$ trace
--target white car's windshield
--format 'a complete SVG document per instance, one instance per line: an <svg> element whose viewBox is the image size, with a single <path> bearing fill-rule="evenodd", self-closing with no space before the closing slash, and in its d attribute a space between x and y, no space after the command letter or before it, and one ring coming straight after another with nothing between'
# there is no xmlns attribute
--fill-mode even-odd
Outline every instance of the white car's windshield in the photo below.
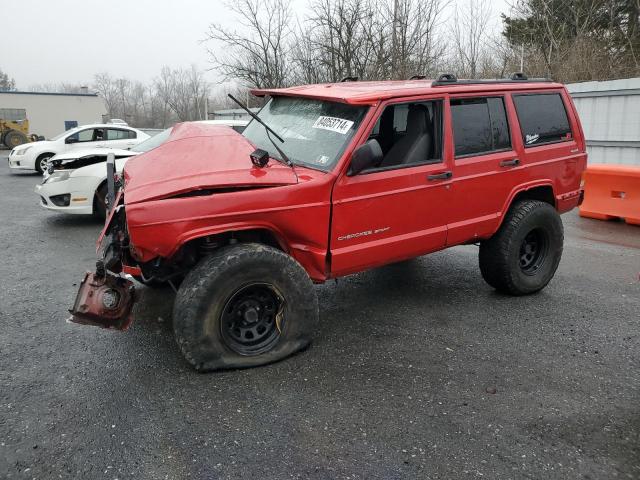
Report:
<svg viewBox="0 0 640 480"><path fill-rule="evenodd" d="M170 127L159 133L153 136L133 147L130 150L134 152L146 152L159 146L167 140L173 128L174 127Z"/></svg>
<svg viewBox="0 0 640 480"><path fill-rule="evenodd" d="M282 144L272 134L271 136L285 154L293 163L327 171L333 168L360 125L366 111L367 107L348 105L342 103L290 97L273 97L257 115L286 141ZM258 148L268 151L270 156L282 160L267 136L264 126L254 120L246 128L243 135Z"/></svg>
<svg viewBox="0 0 640 480"><path fill-rule="evenodd" d="M73 133L78 131L82 127L76 127L69 130L67 130L56 136L50 139L51 141L55 141L67 136L68 135L73 134Z"/></svg>

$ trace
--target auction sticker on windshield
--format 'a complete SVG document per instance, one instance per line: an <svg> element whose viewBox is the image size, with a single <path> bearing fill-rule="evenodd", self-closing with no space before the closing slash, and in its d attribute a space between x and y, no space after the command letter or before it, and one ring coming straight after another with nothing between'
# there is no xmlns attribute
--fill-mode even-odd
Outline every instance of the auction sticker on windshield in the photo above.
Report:
<svg viewBox="0 0 640 480"><path fill-rule="evenodd" d="M312 128L322 129L331 131L339 133L345 135L350 129L354 123L353 121L332 117L320 116L314 124Z"/></svg>

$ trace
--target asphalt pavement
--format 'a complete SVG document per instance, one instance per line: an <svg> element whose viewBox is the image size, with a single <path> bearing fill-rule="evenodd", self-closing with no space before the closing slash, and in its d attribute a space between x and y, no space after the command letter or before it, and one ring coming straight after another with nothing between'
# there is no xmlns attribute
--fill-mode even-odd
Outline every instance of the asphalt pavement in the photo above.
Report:
<svg viewBox="0 0 640 480"><path fill-rule="evenodd" d="M115 332L65 323L81 275L95 265L95 241L101 225L93 219L55 214L41 209L33 189L40 177L30 174L11 174L0 151L0 479L288 479L573 479L640 478L640 227L580 218L574 211L563 216L566 239L564 256L554 279L542 293L519 299L497 294L482 281L477 265L477 246L459 247L421 258L369 271L317 287L321 324L311 348L283 362L255 369L201 375L191 370L178 351L171 332L172 291L139 288L142 297L135 310L136 320L128 332Z"/></svg>

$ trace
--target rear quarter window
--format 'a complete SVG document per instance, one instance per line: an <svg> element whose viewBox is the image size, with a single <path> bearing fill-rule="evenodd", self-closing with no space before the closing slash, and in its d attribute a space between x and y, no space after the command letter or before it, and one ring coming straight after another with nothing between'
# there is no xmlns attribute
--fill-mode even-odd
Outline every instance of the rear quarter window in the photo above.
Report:
<svg viewBox="0 0 640 480"><path fill-rule="evenodd" d="M539 145L570 140L573 136L564 103L559 93L545 93L543 94L530 94L512 95L515 105L525 147L529 147Z"/></svg>

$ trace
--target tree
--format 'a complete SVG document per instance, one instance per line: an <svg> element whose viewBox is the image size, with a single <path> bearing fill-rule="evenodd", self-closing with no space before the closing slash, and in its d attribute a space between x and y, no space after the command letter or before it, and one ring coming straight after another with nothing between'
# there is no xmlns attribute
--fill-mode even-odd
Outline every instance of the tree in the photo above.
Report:
<svg viewBox="0 0 640 480"><path fill-rule="evenodd" d="M596 80L636 75L640 73L638 53L640 46L639 16L640 12L640 2L635 0L521 0L514 5L512 14L503 17L504 36L514 48L520 49L529 71L549 76L561 81L573 81Z"/></svg>
<svg viewBox="0 0 640 480"><path fill-rule="evenodd" d="M177 117L181 121L201 120L206 118L205 108L207 99L209 94L210 87L204 78L203 72L199 71L193 64L190 69L175 69L173 70L166 66L162 68L160 75L154 82L155 88L164 105L170 109Z"/></svg>
<svg viewBox="0 0 640 480"><path fill-rule="evenodd" d="M292 31L290 27L293 18L290 6L290 0L239 0L232 3L228 1L227 6L236 16L241 31L227 29L218 24L210 24L206 41L215 41L224 53L218 55L210 48L208 49L212 62L227 79L237 79L250 86L260 88L286 86L290 80L289 74L288 55L291 47Z"/></svg>
<svg viewBox="0 0 640 480"><path fill-rule="evenodd" d="M436 62L445 54L445 47L439 40L436 31L439 25L443 10L450 3L437 0L416 1L412 0L393 0L393 2L386 2L386 22L391 30L392 43L390 52L391 60L391 71L388 76L392 78L405 79L415 75L435 73Z"/></svg>
<svg viewBox="0 0 640 480"><path fill-rule="evenodd" d="M482 62L486 61L489 39L487 30L491 15L491 9L489 0L465 0L456 4L453 23L453 35L457 67L457 71L460 76L466 76L470 78L478 78L479 73L487 67L482 68Z"/></svg>
<svg viewBox="0 0 640 480"><path fill-rule="evenodd" d="M444 50L436 32L446 1L438 0L314 0L310 5L308 16L298 29L292 60L297 75L303 82L338 81L343 78L355 76L361 79L405 79L414 75L434 72L436 62Z"/></svg>
<svg viewBox="0 0 640 480"><path fill-rule="evenodd" d="M6 91L15 90L15 81L14 79L9 77L9 75L0 69L0 91Z"/></svg>

